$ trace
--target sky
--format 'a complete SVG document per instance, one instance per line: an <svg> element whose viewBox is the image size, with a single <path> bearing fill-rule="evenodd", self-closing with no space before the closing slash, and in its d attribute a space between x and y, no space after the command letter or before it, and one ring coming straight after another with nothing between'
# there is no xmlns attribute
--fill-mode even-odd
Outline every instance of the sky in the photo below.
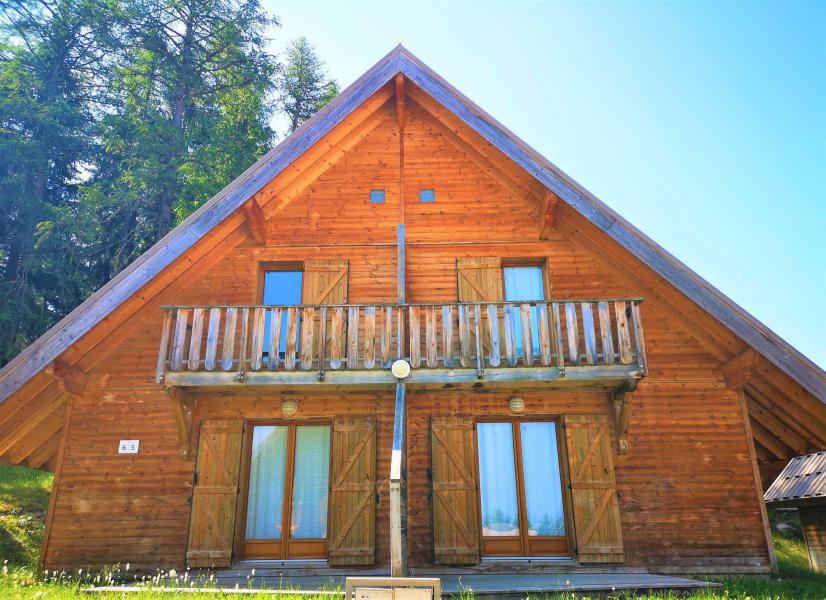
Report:
<svg viewBox="0 0 826 600"><path fill-rule="evenodd" d="M701 3L331 2L263 0L265 8L280 18L282 27L273 31L272 50L277 53L294 37L306 35L343 89L399 42L583 186L822 367L826 367L826 57L826 3Z"/></svg>

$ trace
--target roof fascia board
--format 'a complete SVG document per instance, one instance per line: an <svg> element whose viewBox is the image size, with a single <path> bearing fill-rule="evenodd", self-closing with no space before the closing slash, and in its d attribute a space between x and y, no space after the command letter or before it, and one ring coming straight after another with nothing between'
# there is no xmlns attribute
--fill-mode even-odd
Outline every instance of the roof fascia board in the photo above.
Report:
<svg viewBox="0 0 826 600"><path fill-rule="evenodd" d="M403 53L401 65L405 75L480 135L573 207L587 219L660 275L742 339L761 353L773 364L793 378L817 398L826 403L826 388L823 371L773 332L718 290L570 178L562 175L560 170L490 116L416 58Z"/></svg>

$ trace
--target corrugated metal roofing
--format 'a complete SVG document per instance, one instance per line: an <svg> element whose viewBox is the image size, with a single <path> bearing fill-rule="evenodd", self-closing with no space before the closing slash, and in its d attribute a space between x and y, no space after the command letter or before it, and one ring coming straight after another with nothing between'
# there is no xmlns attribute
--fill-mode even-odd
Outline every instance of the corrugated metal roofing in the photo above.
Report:
<svg viewBox="0 0 826 600"><path fill-rule="evenodd" d="M778 502L788 502L796 500L806 500L818 498L826 499L826 451L793 458L765 493L764 497L767 503Z"/></svg>

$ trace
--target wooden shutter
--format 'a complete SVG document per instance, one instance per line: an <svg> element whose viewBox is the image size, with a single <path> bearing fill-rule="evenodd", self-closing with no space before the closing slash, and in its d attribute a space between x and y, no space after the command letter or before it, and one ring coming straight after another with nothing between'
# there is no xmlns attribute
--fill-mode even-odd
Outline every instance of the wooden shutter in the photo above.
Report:
<svg viewBox="0 0 826 600"><path fill-rule="evenodd" d="M196 468L196 478L192 497L187 558L187 564L192 567L223 567L230 566L232 555L243 431L243 422L239 420L206 420L201 423Z"/></svg>
<svg viewBox="0 0 826 600"><path fill-rule="evenodd" d="M342 304L347 303L348 293L348 262L344 260L305 260L304 265L304 279L302 304Z"/></svg>
<svg viewBox="0 0 826 600"><path fill-rule="evenodd" d="M501 259L497 257L474 257L457 259L458 296L460 302L496 302L504 300L503 284L501 264Z"/></svg>
<svg viewBox="0 0 826 600"><path fill-rule="evenodd" d="M624 554L620 516L612 458L612 452L608 419L602 415L588 416L567 416L565 424L570 471L576 539L580 562L624 562Z"/></svg>
<svg viewBox="0 0 826 600"><path fill-rule="evenodd" d="M375 559L376 421L371 417L339 417L334 419L332 449L329 550L329 563L333 566L358 565L372 565Z"/></svg>
<svg viewBox="0 0 826 600"><path fill-rule="evenodd" d="M473 419L469 417L431 417L431 461L434 562L442 564L474 564L480 561L480 545L478 525L478 500L477 471Z"/></svg>

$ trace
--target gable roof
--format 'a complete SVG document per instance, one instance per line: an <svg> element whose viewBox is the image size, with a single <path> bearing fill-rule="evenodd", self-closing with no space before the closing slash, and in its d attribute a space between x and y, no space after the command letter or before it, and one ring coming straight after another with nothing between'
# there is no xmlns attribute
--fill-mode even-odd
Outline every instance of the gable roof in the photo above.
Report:
<svg viewBox="0 0 826 600"><path fill-rule="evenodd" d="M606 234L679 290L822 402L826 403L826 375L823 370L590 193L467 98L400 44L291 135L285 139L146 252L0 370L0 403L7 398L196 243L203 236L219 224L397 74L403 74Z"/></svg>
<svg viewBox="0 0 826 600"><path fill-rule="evenodd" d="M803 456L792 458L781 473L765 493L764 498L767 503L782 503L786 505L796 504L802 501L817 501L826 502L826 452L819 452Z"/></svg>

